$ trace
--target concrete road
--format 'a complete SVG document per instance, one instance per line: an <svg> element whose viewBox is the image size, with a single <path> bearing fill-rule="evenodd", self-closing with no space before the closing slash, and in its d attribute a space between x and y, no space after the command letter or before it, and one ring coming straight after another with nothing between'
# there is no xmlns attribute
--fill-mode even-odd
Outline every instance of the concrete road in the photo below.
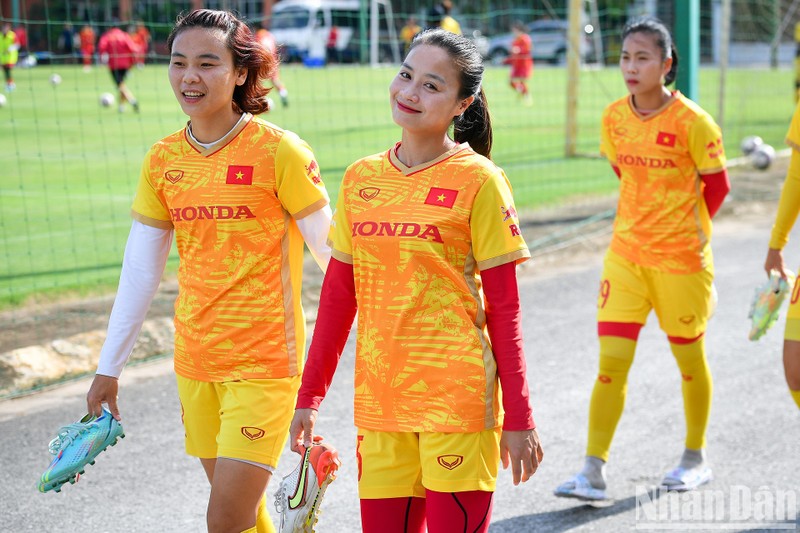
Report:
<svg viewBox="0 0 800 533"><path fill-rule="evenodd" d="M684 427L679 373L653 315L644 329L631 375L626 410L617 432L608 469L612 504L594 507L552 496L553 487L580 468L585 445L588 402L596 370L595 299L602 258L598 251L573 250L524 270L520 281L527 358L536 418L546 455L540 470L528 483L514 488L508 471L500 473L492 520L491 532L667 530L796 530L800 495L800 415L786 389L781 366L782 320L759 342L748 342L748 308L755 286L764 279L762 268L772 214L751 210L718 221L714 243L720 305L708 331L708 352L715 384L713 409L708 436L708 452L716 478L705 490L678 495L660 493L654 488L665 472L676 464L683 448ZM119 395L127 438L100 456L76 486L67 485L61 493L38 494L34 485L49 461L47 444L59 426L82 417L87 380L0 404L0 444L4 481L0 485L0 531L172 532L203 531L208 486L198 462L183 455L180 412L170 360L126 369ZM318 422L318 431L339 448L344 465L339 477L326 494L318 531L353 532L360 530L355 474L355 431L352 425L352 338ZM800 236L795 234L786 252L791 266L800 265ZM297 456L287 451L278 470L285 475L295 466Z"/></svg>

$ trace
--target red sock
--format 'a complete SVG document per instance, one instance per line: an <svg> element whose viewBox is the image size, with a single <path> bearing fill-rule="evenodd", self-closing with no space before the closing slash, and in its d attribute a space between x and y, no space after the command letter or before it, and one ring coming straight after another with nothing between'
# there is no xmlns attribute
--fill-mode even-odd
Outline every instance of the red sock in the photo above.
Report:
<svg viewBox="0 0 800 533"><path fill-rule="evenodd" d="M472 533L484 533L488 531L493 501L493 492L474 491L451 493L436 492L426 489L426 514L429 533L463 532Z"/></svg>
<svg viewBox="0 0 800 533"><path fill-rule="evenodd" d="M362 529L363 533L424 533L426 529L425 515L426 502L424 498L405 497L401 498L369 499L360 499Z"/></svg>

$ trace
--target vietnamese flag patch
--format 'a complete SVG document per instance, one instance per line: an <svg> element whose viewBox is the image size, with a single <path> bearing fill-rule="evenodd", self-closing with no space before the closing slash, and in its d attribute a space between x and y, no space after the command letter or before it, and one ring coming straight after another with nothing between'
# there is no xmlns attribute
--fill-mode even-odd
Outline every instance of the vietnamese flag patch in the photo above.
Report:
<svg viewBox="0 0 800 533"><path fill-rule="evenodd" d="M253 173L254 166L244 166L232 165L228 167L226 180L226 184L247 185L252 185Z"/></svg>
<svg viewBox="0 0 800 533"><path fill-rule="evenodd" d="M447 189L432 187L427 196L424 203L428 205L433 205L452 208L455 202L458 192L457 190Z"/></svg>
<svg viewBox="0 0 800 533"><path fill-rule="evenodd" d="M663 132L659 132L657 136L656 143L660 145L670 147L674 147L676 142L676 135L671 133Z"/></svg>

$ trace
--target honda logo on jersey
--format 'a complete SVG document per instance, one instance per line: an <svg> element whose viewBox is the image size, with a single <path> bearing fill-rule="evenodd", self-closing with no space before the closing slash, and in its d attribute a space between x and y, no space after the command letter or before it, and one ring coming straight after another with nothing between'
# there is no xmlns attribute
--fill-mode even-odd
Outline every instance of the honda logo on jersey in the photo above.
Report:
<svg viewBox="0 0 800 533"><path fill-rule="evenodd" d="M414 237L439 243L444 242L437 226L428 224L423 225L415 223L405 222L387 222L366 221L362 222L354 222L352 226L352 237L358 236L369 237L373 236L386 237Z"/></svg>

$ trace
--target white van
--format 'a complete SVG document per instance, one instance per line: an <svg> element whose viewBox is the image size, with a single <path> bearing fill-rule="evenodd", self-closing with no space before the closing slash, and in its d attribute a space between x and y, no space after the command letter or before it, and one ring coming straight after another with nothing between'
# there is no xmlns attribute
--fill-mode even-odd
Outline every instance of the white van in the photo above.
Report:
<svg viewBox="0 0 800 533"><path fill-rule="evenodd" d="M362 58L362 46L366 42L361 37L361 0L283 0L273 5L270 29L281 49L283 61L304 61L309 58L324 58L326 54L326 47L332 27L337 27L336 54L340 62L359 62ZM381 37L389 31L384 3L379 3L379 20ZM390 60L392 56L392 49L385 49L388 44L382 42L380 55ZM368 36L370 21L365 19L364 23Z"/></svg>

